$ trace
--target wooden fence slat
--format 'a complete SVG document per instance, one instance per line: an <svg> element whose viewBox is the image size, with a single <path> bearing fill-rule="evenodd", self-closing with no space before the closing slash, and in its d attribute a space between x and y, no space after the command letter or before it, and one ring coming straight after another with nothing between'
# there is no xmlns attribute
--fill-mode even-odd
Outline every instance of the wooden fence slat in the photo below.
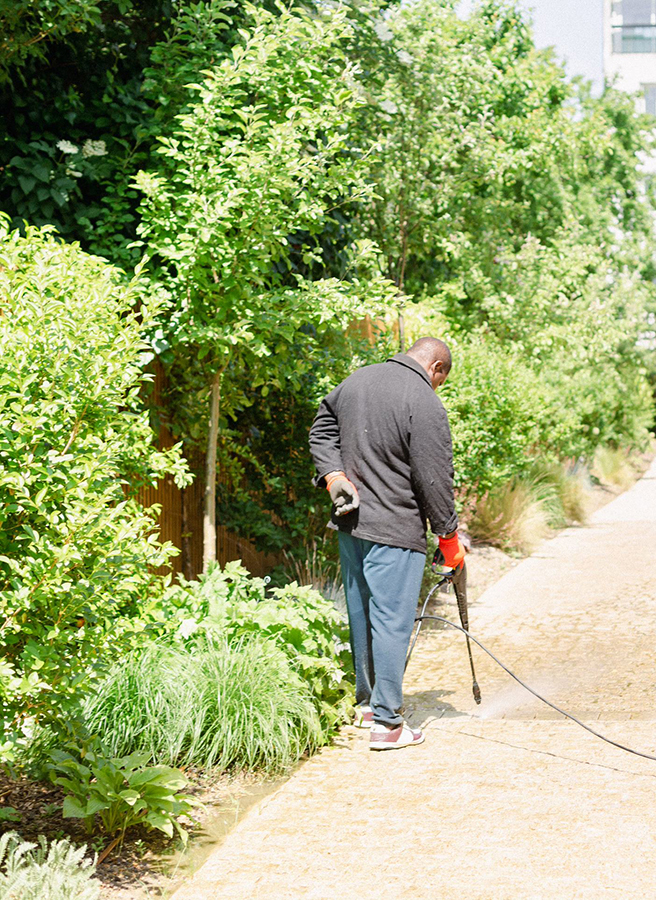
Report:
<svg viewBox="0 0 656 900"><path fill-rule="evenodd" d="M182 552L171 560L171 567L175 573L182 573L188 578L195 578L202 572L203 558L203 472L197 473L193 483L183 491L177 487L170 476L163 478L156 487L145 487L139 493L139 500L146 508L158 503L161 509L158 519L161 539L170 542ZM222 566L230 561L241 559L246 568L254 575L261 577L282 560L278 555L261 553L253 543L219 526L217 530L217 560ZM152 403L161 409L161 400L165 385L165 374L160 361L156 359L153 368ZM175 442L165 422L160 421L158 445L162 450L173 446Z"/></svg>

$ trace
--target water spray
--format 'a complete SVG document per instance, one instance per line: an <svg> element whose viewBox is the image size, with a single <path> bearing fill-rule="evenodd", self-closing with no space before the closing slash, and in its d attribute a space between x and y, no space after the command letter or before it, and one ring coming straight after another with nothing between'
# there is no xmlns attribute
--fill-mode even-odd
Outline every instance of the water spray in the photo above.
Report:
<svg viewBox="0 0 656 900"><path fill-rule="evenodd" d="M412 643L407 656L405 666L406 670L417 641L423 622L427 620L438 621L460 632L465 635L472 676L472 689L474 698L477 705L481 703L481 693L476 678L471 647L472 641L482 650L519 685L543 703L603 741L621 750L643 758L656 761L656 756L636 750L606 737L547 699L522 680L479 640L469 632L467 597L467 584L466 565L464 561L458 569L447 569L439 572L439 580L428 593L422 607L420 615L415 618L417 625ZM461 626L444 617L425 613L429 603L437 590L452 584L456 596L461 622ZM438 548L433 559L433 568L443 564L443 558Z"/></svg>

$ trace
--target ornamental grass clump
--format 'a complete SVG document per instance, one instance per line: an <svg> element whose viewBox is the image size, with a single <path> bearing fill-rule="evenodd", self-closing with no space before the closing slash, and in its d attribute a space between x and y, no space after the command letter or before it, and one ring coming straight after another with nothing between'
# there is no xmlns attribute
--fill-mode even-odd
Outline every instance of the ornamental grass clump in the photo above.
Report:
<svg viewBox="0 0 656 900"><path fill-rule="evenodd" d="M227 653L208 652L204 659L205 688L203 693L204 707L204 721L197 752L207 765L221 768L236 767L274 772L296 762L304 752L314 750L324 742L319 716L313 703L309 687L292 669L285 655L272 642L249 640Z"/></svg>
<svg viewBox="0 0 656 900"><path fill-rule="evenodd" d="M625 451L621 449L608 446L599 446L595 453L591 471L594 477L603 485L623 490L627 489L635 480L635 473L630 464Z"/></svg>
<svg viewBox="0 0 656 900"><path fill-rule="evenodd" d="M549 515L549 524L555 528L564 527L570 524L586 522L591 496L589 478L586 468L566 465L555 461L536 461L529 470L528 481L533 484L535 496L546 499Z"/></svg>
<svg viewBox="0 0 656 900"><path fill-rule="evenodd" d="M548 502L545 497L536 497L533 486L529 483L516 479L491 492L479 502L469 524L470 533L474 538L508 550L514 550L524 554L530 554L549 533L549 511Z"/></svg>
<svg viewBox="0 0 656 900"><path fill-rule="evenodd" d="M315 539L301 550L301 555L296 555L283 550L285 565L285 574L289 579L299 585L309 586L327 600L331 601L344 621L347 622L347 614L345 594L338 561L328 559L317 544Z"/></svg>
<svg viewBox="0 0 656 900"><path fill-rule="evenodd" d="M257 770L275 774L296 762L303 753L313 750L325 741L309 686L292 668L284 652L270 641L251 636L231 646L224 641L203 638L191 645L174 647L154 642L132 651L111 669L95 693L87 698L84 712L87 728L98 735L111 755L122 756L138 750L148 753L151 760L157 763L195 765L203 768Z"/></svg>
<svg viewBox="0 0 656 900"><path fill-rule="evenodd" d="M325 736L345 721L353 701L352 663L348 645L348 627L333 603L310 586L293 582L280 588L267 587L265 580L251 576L238 560L221 567L213 565L196 581L190 582L180 578L157 603L152 612L153 626L176 642L198 641L204 634L213 641L222 640L234 645L246 637L258 637L272 642L285 653L292 669L309 687Z"/></svg>
<svg viewBox="0 0 656 900"><path fill-rule="evenodd" d="M469 524L471 535L475 538L506 549L529 555L553 529L563 528L571 524L584 522L587 517L590 500L590 489L585 469L574 469L556 461L535 460L523 476L512 479L491 491L477 504Z"/></svg>

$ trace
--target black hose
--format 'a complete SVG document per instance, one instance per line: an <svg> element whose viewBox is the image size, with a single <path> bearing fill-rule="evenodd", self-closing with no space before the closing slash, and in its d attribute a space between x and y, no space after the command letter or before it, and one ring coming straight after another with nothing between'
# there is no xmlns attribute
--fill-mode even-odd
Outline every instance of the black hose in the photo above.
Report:
<svg viewBox="0 0 656 900"><path fill-rule="evenodd" d="M526 690L538 699L560 714L572 721L601 740L619 749L640 757L656 761L656 756L638 751L610 739L601 734L569 713L563 710L537 692L518 677L486 647L463 627L441 616L423 614L430 596L428 596L421 614L416 620L420 626L422 621L427 619L439 621L461 632L478 646L511 677ZM418 630L413 647L418 635Z"/></svg>

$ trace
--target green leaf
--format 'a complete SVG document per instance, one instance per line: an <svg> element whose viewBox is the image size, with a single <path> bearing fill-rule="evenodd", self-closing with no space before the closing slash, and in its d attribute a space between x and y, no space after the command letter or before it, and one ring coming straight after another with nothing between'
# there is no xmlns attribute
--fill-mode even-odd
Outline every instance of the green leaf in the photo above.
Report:
<svg viewBox="0 0 656 900"><path fill-rule="evenodd" d="M145 822L152 828L158 829L171 838L173 837L173 824L172 819L168 816L163 815L157 812L149 812L146 817Z"/></svg>
<svg viewBox="0 0 656 900"><path fill-rule="evenodd" d="M79 802L74 798L68 795L64 800L62 810L63 818L85 818L88 814L85 807L81 806Z"/></svg>
<svg viewBox="0 0 656 900"><path fill-rule="evenodd" d="M34 177L27 175L18 175L18 181L22 189L25 194L29 194L32 190L36 184L36 180Z"/></svg>

